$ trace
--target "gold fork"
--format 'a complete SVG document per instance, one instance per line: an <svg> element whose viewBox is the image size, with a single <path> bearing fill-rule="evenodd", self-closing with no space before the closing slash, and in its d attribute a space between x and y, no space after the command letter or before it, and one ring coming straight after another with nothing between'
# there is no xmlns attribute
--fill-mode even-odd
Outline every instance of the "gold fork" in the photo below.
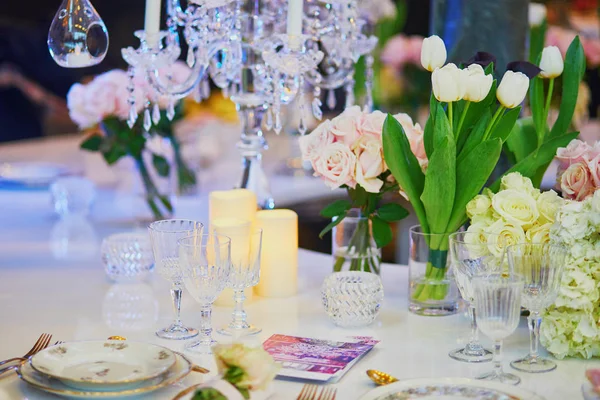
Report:
<svg viewBox="0 0 600 400"><path fill-rule="evenodd" d="M17 371L16 370L27 361L28 358L20 359L20 363L13 365L0 369L0 377L6 372L13 370ZM53 344L53 346L55 346L64 343L63 341L58 341ZM47 345L42 348L43 349L38 350L38 352L48 347L48 345ZM35 353L30 356L37 354Z"/></svg>
<svg viewBox="0 0 600 400"><path fill-rule="evenodd" d="M317 385L305 384L302 389L297 398L297 400L335 400L337 389L325 387L324 386L319 393L319 389Z"/></svg>
<svg viewBox="0 0 600 400"><path fill-rule="evenodd" d="M38 339L32 348L22 357L17 357L5 360L0 362L0 366L1 365L14 361L18 361L26 359L29 357L46 348L50 342L52 335L44 333Z"/></svg>

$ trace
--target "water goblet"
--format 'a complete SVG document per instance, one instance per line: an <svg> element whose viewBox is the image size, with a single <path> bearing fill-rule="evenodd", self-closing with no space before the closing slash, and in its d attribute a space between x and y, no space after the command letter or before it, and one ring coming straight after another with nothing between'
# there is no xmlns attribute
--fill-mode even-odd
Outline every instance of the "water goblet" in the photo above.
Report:
<svg viewBox="0 0 600 400"><path fill-rule="evenodd" d="M201 306L201 314L200 333L197 340L185 346L186 351L202 354L210 354L212 345L216 343L212 338L212 325L211 321L212 305L216 298L224 289L229 281L231 269L231 240L225 236L213 234L195 235L179 240L179 249L184 283L189 293Z"/></svg>
<svg viewBox="0 0 600 400"><path fill-rule="evenodd" d="M531 312L528 318L528 324L530 335L530 352L526 357L514 361L510 364L514 369L525 372L536 373L547 372L553 370L557 367L556 363L548 359L540 357L538 353L540 325L542 321L541 312L556 300L560 288L567 252L565 247L547 244L519 244L510 246L506 249L509 265L512 271L523 276L525 282L522 297L522 306Z"/></svg>
<svg viewBox="0 0 600 400"><path fill-rule="evenodd" d="M482 346L479 342L474 296L473 294L472 280L475 276L501 272L504 252L502 246L502 237L481 232L457 232L449 235L449 243L450 259L454 268L454 274L457 285L462 296L469 304L468 312L471 324L471 334L469 342L463 347L450 351L449 356L455 360L472 363L487 362L492 360L492 352Z"/></svg>
<svg viewBox="0 0 600 400"><path fill-rule="evenodd" d="M156 332L156 336L166 339L173 339L177 340L188 339L198 335L198 330L183 325L180 318L180 311L183 283L183 278L180 266L178 240L194 234L202 234L203 230L203 224L197 221L181 219L172 219L153 222L149 225L149 229L155 262L155 270L165 279L172 283L171 292L175 313L175 321L169 326Z"/></svg>
<svg viewBox="0 0 600 400"><path fill-rule="evenodd" d="M517 385L521 381L518 376L502 371L502 341L513 333L518 325L520 314L521 299L524 283L523 278L516 274L493 274L485 276L480 276L473 278L473 286L476 312L478 316L478 327L487 336L494 341L494 355L493 359L494 369L490 372L480 375L477 379L497 381L508 384Z"/></svg>
<svg viewBox="0 0 600 400"><path fill-rule="evenodd" d="M250 234L243 232L232 232L227 235L231 240L231 271L227 286L233 289L235 306L232 316L232 320L227 327L218 330L218 333L238 337L256 334L263 330L254 326L247 322L247 315L244 309L243 304L245 300L245 289L258 285L260 274L260 263L262 239L262 229L250 230Z"/></svg>

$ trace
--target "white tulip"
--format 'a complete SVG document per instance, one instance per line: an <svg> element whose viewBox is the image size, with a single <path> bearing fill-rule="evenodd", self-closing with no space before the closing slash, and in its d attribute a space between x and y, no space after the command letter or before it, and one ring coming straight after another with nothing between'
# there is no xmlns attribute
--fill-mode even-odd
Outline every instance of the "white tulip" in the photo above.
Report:
<svg viewBox="0 0 600 400"><path fill-rule="evenodd" d="M543 50L539 67L541 68L540 76L543 78L555 78L561 75L564 69L564 64L562 56L558 47L554 46L547 46Z"/></svg>
<svg viewBox="0 0 600 400"><path fill-rule="evenodd" d="M492 75L486 75L482 66L478 64L472 64L464 71L465 75L465 94L463 98L465 100L473 102L479 102L485 99L491 88L493 81Z"/></svg>
<svg viewBox="0 0 600 400"><path fill-rule="evenodd" d="M535 27L539 26L543 23L546 18L547 13L547 9L545 5L540 3L529 3L528 15L529 23L530 27Z"/></svg>
<svg viewBox="0 0 600 400"><path fill-rule="evenodd" d="M510 70L506 71L498 88L496 93L498 101L505 107L511 109L516 107L524 101L529 85L529 78L524 74L520 72L515 72Z"/></svg>
<svg viewBox="0 0 600 400"><path fill-rule="evenodd" d="M439 102L453 102L461 100L465 94L465 82L466 72L460 69L455 64L451 63L441 68L436 68L432 74L432 86L434 95Z"/></svg>
<svg viewBox="0 0 600 400"><path fill-rule="evenodd" d="M427 70L431 72L438 68L442 67L446 61L447 53L445 45L442 39L438 35L433 35L423 40L421 51L421 65Z"/></svg>

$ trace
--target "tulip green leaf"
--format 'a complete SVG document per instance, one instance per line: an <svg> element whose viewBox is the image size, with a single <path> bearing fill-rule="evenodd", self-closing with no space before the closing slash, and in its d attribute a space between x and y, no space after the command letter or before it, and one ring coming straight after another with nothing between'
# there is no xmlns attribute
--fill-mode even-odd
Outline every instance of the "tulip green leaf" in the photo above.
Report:
<svg viewBox="0 0 600 400"><path fill-rule="evenodd" d="M529 99L532 116L532 121L535 127L537 134L537 140L536 147L542 143L547 130L547 125L544 110L545 105L544 92L544 84L542 78L538 76L531 80L529 95ZM538 62L539 64L539 57Z"/></svg>
<svg viewBox="0 0 600 400"><path fill-rule="evenodd" d="M446 136L437 143L433 154L429 161L427 172L425 179L424 189L421 196L421 200L424 206L431 233L445 233L447 225L451 215L454 202L457 175L456 174L456 150L454 141L451 136Z"/></svg>
<svg viewBox="0 0 600 400"><path fill-rule="evenodd" d="M468 136L466 141L464 145L460 150L458 158L458 162L472 151L476 147L482 142L485 131L492 118L491 111L488 109L482 112L482 114L480 118L477 122Z"/></svg>
<svg viewBox="0 0 600 400"><path fill-rule="evenodd" d="M439 102L437 101L432 92L430 99L430 115L425 125L424 130L423 140L426 153L428 158L432 155L434 148L434 143L433 139L434 135L434 129L435 115L438 108Z"/></svg>
<svg viewBox="0 0 600 400"><path fill-rule="evenodd" d="M520 106L506 112L501 118L492 132L490 138L500 138L504 144L505 142L512 132L514 126L519 117L521 110Z"/></svg>
<svg viewBox="0 0 600 400"><path fill-rule="evenodd" d="M534 64L539 65L539 56L543 51L547 28L547 20L544 19L541 25L530 27L529 44L529 61Z"/></svg>
<svg viewBox="0 0 600 400"><path fill-rule="evenodd" d="M392 174L407 195L415 211L424 232L429 233L429 227L423 205L420 198L424 188L425 175L423 173L416 157L411 150L410 143L400 123L392 116L388 114L383 126L382 137L384 154L384 158Z"/></svg>
<svg viewBox="0 0 600 400"><path fill-rule="evenodd" d="M527 117L518 120L513 128L512 132L506 141L505 144L508 149L513 155L516 163L522 160L534 151L538 147L536 128L534 125L534 121L532 117Z"/></svg>
<svg viewBox="0 0 600 400"><path fill-rule="evenodd" d="M458 160L456 167L456 194L451 217L447 227L446 232L453 232L466 222L466 204L472 199L481 191L495 167L501 154L502 146L501 138L493 138L485 141L479 144L464 157Z"/></svg>
<svg viewBox="0 0 600 400"><path fill-rule="evenodd" d="M530 154L507 171L504 175L513 172L518 172L522 175L533 179L540 168L550 163L555 156L556 152L559 147L564 147L572 140L578 136L579 132L572 132L555 138L548 140L538 148ZM495 192L499 189L501 178L498 178L490 188L491 190Z"/></svg>
<svg viewBox="0 0 600 400"><path fill-rule="evenodd" d="M494 104L496 103L496 98L497 82L495 79L492 84L491 88L486 98L480 102L471 102L470 104L461 130L460 137L462 137L472 128L478 123L482 114ZM457 148L459 149L462 147L458 146Z"/></svg>
<svg viewBox="0 0 600 400"><path fill-rule="evenodd" d="M579 91L579 86L585 72L585 64L586 66L585 56L581 42L578 35L571 43L567 51L564 62L564 71L562 77L562 94L558 117L550 132L549 138L552 139L562 136L568 129L572 121Z"/></svg>
<svg viewBox="0 0 600 400"><path fill-rule="evenodd" d="M437 103L435 114L435 120L433 134L433 142L434 144L432 157L439 144L444 138L449 137L454 141L454 137L450 124L449 120L445 112L440 103Z"/></svg>

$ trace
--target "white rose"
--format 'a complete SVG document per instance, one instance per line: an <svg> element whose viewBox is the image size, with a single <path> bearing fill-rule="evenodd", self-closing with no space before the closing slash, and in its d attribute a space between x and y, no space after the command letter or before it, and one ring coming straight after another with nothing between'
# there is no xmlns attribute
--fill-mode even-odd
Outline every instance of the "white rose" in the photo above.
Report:
<svg viewBox="0 0 600 400"><path fill-rule="evenodd" d="M540 214L539 222L542 224L554 222L556 217L556 214L559 208L564 204L564 201L555 191L551 190L550 191L542 192L539 196L536 201L538 210Z"/></svg>
<svg viewBox="0 0 600 400"><path fill-rule="evenodd" d="M335 138L331 131L332 124L330 120L325 120L314 129L310 134L302 136L298 139L303 159L306 160L312 160L322 149L324 147L334 142Z"/></svg>
<svg viewBox="0 0 600 400"><path fill-rule="evenodd" d="M359 145L355 152L357 158L356 167L356 182L364 188L368 193L378 193L383 185L383 181L377 178L383 173L386 168L383 159L383 154L382 143L380 139L371 138L370 140L361 140ZM365 135L363 138L367 138Z"/></svg>
<svg viewBox="0 0 600 400"><path fill-rule="evenodd" d="M468 203L466 207L467 216L471 219L475 216L487 214L491 207L491 200L488 196L484 195L478 195Z"/></svg>
<svg viewBox="0 0 600 400"><path fill-rule="evenodd" d="M526 235L527 242L532 243L550 243L550 229L553 223L547 223L542 225L538 224L533 226L527 230Z"/></svg>
<svg viewBox="0 0 600 400"><path fill-rule="evenodd" d="M522 176L519 172L515 172L506 175L502 177L501 182L501 190L511 189L523 192L528 194L537 199L540 193L540 191L533 186L532 181L528 178Z"/></svg>
<svg viewBox="0 0 600 400"><path fill-rule="evenodd" d="M356 183L355 178L356 156L347 145L340 143L333 143L326 146L313 158L312 163L316 176L321 176L326 184L333 189L335 189L343 185L354 187Z"/></svg>
<svg viewBox="0 0 600 400"><path fill-rule="evenodd" d="M353 146L356 141L361 136L360 127L362 123L363 114L362 109L358 106L353 106L346 109L338 116L331 120L331 131L337 140L349 146Z"/></svg>
<svg viewBox="0 0 600 400"><path fill-rule="evenodd" d="M533 225L537 220L539 216L539 212L534 198L528 194L514 189L509 189L501 191L495 195L492 200L492 206L495 211L510 224L523 227L524 230Z"/></svg>
<svg viewBox="0 0 600 400"><path fill-rule="evenodd" d="M250 390L264 390L276 375L279 369L279 365L273 360L272 356L261 347L251 348L239 343L224 345L220 344L213 347L213 351L219 372L224 373L229 367L234 366L241 368L244 374L240 382L235 384L238 388L242 388Z"/></svg>
<svg viewBox="0 0 600 400"><path fill-rule="evenodd" d="M484 256L489 254L488 247L488 240L489 234L486 232L489 227L489 223L481 222L471 224L467 230L468 235L464 235L465 243L468 247L471 258L476 258Z"/></svg>
<svg viewBox="0 0 600 400"><path fill-rule="evenodd" d="M493 255L498 256L502 255L506 247L516 244L523 243L525 242L525 233L521 226L508 223L502 219L499 219L487 228L486 232L495 236L489 238L494 238L495 241L488 240L488 248Z"/></svg>

